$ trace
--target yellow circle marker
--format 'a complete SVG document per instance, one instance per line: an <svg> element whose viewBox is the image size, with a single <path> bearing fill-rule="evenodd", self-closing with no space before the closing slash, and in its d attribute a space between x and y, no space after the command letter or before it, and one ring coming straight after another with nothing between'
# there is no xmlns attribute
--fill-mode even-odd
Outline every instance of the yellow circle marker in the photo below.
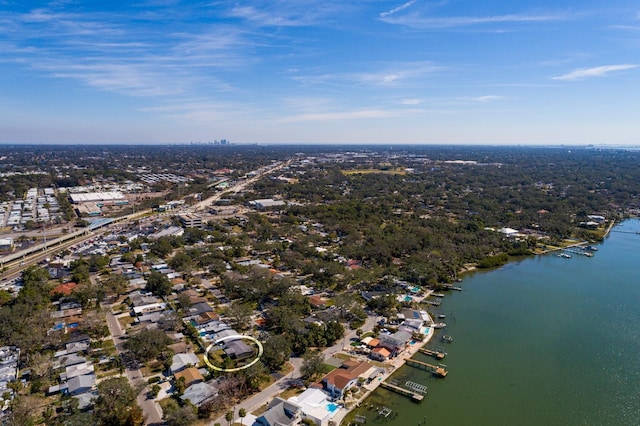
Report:
<svg viewBox="0 0 640 426"><path fill-rule="evenodd" d="M248 368L257 363L260 359L263 353L263 345L255 338L250 336L238 335L231 335L218 339L209 345L206 349L204 355L204 360L207 365L211 368L216 371L223 372L235 372L243 370ZM222 368L214 365L208 358L208 354L212 347L213 347L219 343L228 340L249 340L255 343L258 347L258 353L255 359L249 363L241 367L231 368Z"/></svg>

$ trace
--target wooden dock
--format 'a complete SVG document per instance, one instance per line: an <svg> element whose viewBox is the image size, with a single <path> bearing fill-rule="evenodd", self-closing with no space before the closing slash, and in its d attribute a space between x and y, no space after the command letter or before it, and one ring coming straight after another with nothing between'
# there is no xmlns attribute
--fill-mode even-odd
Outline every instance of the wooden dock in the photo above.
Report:
<svg viewBox="0 0 640 426"><path fill-rule="evenodd" d="M424 395L421 394L408 389L403 388L383 381L380 384L381 387L411 398L413 401L419 402L424 399Z"/></svg>
<svg viewBox="0 0 640 426"><path fill-rule="evenodd" d="M434 365L411 358L406 360L407 365L431 371L432 374L438 377L442 377L443 378L447 376L448 372L445 365Z"/></svg>
<svg viewBox="0 0 640 426"><path fill-rule="evenodd" d="M445 357L445 353L443 352L433 350L422 348L420 348L419 351L420 352L426 355L432 356L438 359L442 359Z"/></svg>

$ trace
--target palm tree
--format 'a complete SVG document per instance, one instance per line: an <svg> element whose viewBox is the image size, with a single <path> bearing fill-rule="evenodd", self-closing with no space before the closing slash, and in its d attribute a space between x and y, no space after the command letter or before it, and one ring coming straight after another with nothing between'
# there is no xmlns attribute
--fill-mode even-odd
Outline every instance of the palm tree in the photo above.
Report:
<svg viewBox="0 0 640 426"><path fill-rule="evenodd" d="M247 414L245 409L244 408L240 408L238 414L240 418L241 422L241 425L243 425L243 419L246 415Z"/></svg>
<svg viewBox="0 0 640 426"><path fill-rule="evenodd" d="M227 420L229 425L230 426L232 421L233 421L234 417L234 412L232 411L227 411L225 415L225 420Z"/></svg>

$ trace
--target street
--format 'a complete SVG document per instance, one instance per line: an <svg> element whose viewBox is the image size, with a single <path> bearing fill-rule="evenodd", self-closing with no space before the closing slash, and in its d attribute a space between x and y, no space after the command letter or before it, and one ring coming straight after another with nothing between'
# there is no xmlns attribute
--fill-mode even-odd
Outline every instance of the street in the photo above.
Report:
<svg viewBox="0 0 640 426"><path fill-rule="evenodd" d="M142 409L145 421L145 425L151 425L162 424L162 412L160 406L153 399L147 399L147 388L141 372L135 364L127 363L124 371L132 387L135 387L144 384L145 386L140 392L137 398L137 402ZM106 315L108 327L113 338L115 346L122 360L125 352L124 348L124 343L126 340L117 318L112 314L109 306L105 306Z"/></svg>
<svg viewBox="0 0 640 426"><path fill-rule="evenodd" d="M271 401L278 394L285 390L289 387L289 382L293 379L299 379L301 375L300 370L303 362L302 358L291 358L290 361L294 368L292 372L281 378L265 389L257 394L245 400L241 403L235 406L236 412L242 407L249 413L256 410ZM325 349L323 352L326 360L336 353L341 352L344 346L353 338L357 336L355 329L348 333L334 345ZM365 332L372 330L376 323L378 317L374 316L368 316L364 325L360 328ZM226 421L223 416L209 423L210 425L214 425L215 423L226 424Z"/></svg>

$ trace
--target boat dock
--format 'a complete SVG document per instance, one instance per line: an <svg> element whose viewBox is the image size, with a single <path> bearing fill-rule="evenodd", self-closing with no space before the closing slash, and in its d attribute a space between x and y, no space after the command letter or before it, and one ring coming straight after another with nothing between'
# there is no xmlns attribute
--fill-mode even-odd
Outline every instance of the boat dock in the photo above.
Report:
<svg viewBox="0 0 640 426"><path fill-rule="evenodd" d="M589 252L591 251L582 250L578 250L565 248L564 250L563 248L563 252L566 252L578 255L581 255L589 257L593 257L593 253Z"/></svg>
<svg viewBox="0 0 640 426"><path fill-rule="evenodd" d="M424 399L424 395L421 394L412 390L406 389L383 381L379 384L382 388L387 389L399 394L409 397L414 401L419 402Z"/></svg>
<svg viewBox="0 0 640 426"><path fill-rule="evenodd" d="M434 306L440 306L442 302L443 299L441 298L434 298L436 299L425 300L424 303Z"/></svg>
<svg viewBox="0 0 640 426"><path fill-rule="evenodd" d="M445 365L441 364L437 365L438 366L434 365L411 358L406 360L407 365L408 365L430 371L433 375L443 378L447 376L448 372Z"/></svg>
<svg viewBox="0 0 640 426"><path fill-rule="evenodd" d="M458 286L455 286L451 284L446 284L442 285L442 287L448 290L451 290L462 291L462 288Z"/></svg>
<svg viewBox="0 0 640 426"><path fill-rule="evenodd" d="M418 351L426 355L432 356L438 359L442 359L445 357L445 353L440 351L433 350L429 349L421 348Z"/></svg>

